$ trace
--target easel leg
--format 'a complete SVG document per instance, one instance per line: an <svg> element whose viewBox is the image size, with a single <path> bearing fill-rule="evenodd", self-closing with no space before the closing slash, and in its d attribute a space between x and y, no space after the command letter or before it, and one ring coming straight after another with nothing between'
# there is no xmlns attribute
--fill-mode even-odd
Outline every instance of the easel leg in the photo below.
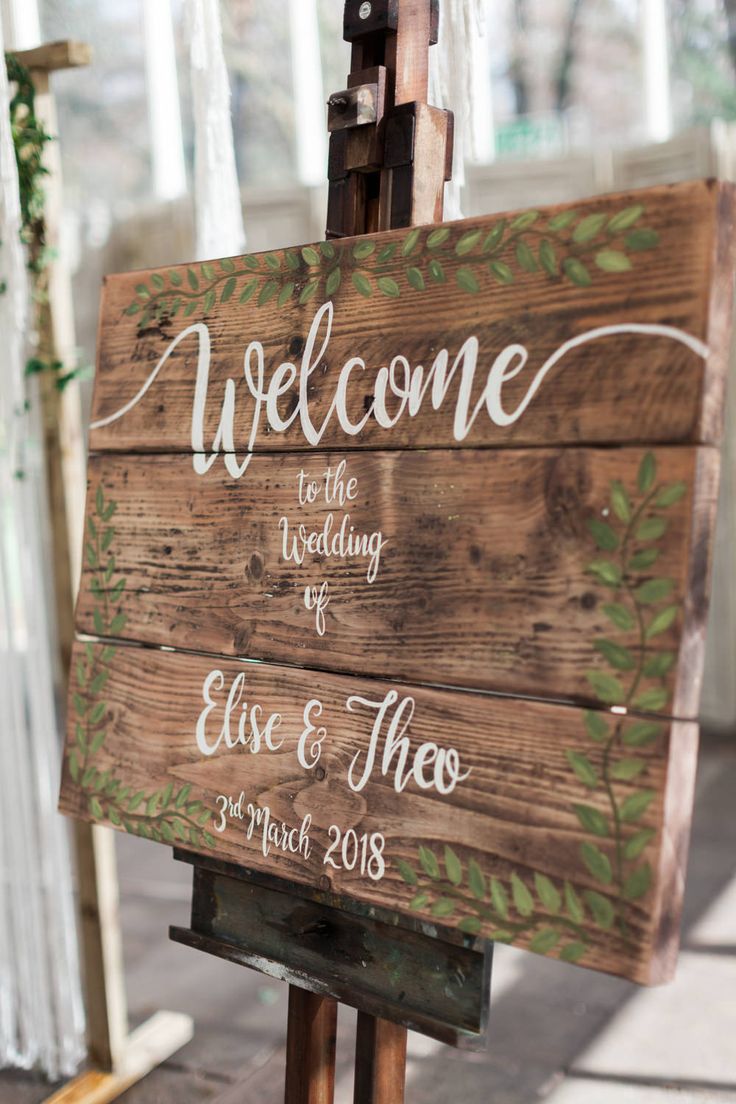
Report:
<svg viewBox="0 0 736 1104"><path fill-rule="evenodd" d="M356 1042L354 1104L403 1104L405 1091L407 1032L406 1028L391 1022L360 1012L358 1016Z"/></svg>
<svg viewBox="0 0 736 1104"><path fill-rule="evenodd" d="M285 1092L285 1104L332 1104L334 1098L337 1003L332 999L318 996L291 985L289 992Z"/></svg>

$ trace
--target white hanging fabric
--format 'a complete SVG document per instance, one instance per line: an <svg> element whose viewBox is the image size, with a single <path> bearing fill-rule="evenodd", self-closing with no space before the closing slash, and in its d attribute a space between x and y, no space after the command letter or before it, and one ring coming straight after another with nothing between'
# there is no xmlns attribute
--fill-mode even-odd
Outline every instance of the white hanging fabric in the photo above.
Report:
<svg viewBox="0 0 736 1104"><path fill-rule="evenodd" d="M231 94L223 47L219 0L186 0L190 40L190 53L195 139L195 208L197 257L202 260L240 253L245 249L245 235L233 140L231 109Z"/></svg>
<svg viewBox="0 0 736 1104"><path fill-rule="evenodd" d="M84 1026L67 826L56 810L60 769L60 736L54 697L54 631L47 555L48 523L40 410L24 375L25 336L28 317L28 287L24 256L19 237L21 223L18 179L9 119L9 89L4 61L2 23L0 19L0 280L5 286L0 301L0 1066L40 1069L52 1079L73 1073L84 1055Z"/></svg>
<svg viewBox="0 0 736 1104"><path fill-rule="evenodd" d="M465 163L467 158L476 153L473 144L474 133L473 114L475 107L477 84L475 69L481 54L474 48L475 40L486 33L485 14L485 0L441 0L439 42L430 49L430 102L437 106L454 111L455 121L453 177L445 192L445 219L462 218L460 194L465 182Z"/></svg>

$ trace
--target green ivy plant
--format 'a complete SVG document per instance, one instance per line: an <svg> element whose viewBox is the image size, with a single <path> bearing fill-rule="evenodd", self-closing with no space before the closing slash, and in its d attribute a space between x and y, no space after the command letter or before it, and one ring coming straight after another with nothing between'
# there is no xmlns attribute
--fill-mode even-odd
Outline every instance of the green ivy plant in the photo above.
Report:
<svg viewBox="0 0 736 1104"><path fill-rule="evenodd" d="M72 705L74 712L74 745L67 750L70 775L87 795L88 810L95 821L107 820L133 834L165 843L185 842L196 847L217 845L206 827L212 816L200 801L190 801L191 784L176 788L171 780L164 788L135 790L121 781L110 768L102 770L95 760L104 747L111 719L111 711L104 694L117 648L111 644L96 648L86 642L83 655L77 660ZM94 512L88 516L84 552L87 564L92 571L91 588L94 597L93 618L95 632L103 638L119 636L128 620L120 605L126 582L124 575L116 577L116 563L114 551L116 502L106 497L101 484L96 491Z"/></svg>
<svg viewBox="0 0 736 1104"><path fill-rule="evenodd" d="M663 737L664 727L658 720L629 715L629 709L655 713L665 708L670 698L666 679L676 660L675 653L659 646L659 639L676 621L680 607L673 579L654 574L668 526L667 512L688 493L685 483L659 481L655 456L648 451L639 464L635 488L628 489L621 480L612 481L604 518L591 517L587 525L598 554L586 570L606 590L602 611L612 629L625 635L626 644L614 639L615 631L593 642L607 669L586 672L593 696L604 706L621 706L622 714L589 710L583 716L589 751L567 750L566 761L587 795L602 795L608 811L584 801L571 807L586 835L578 847L582 866L597 888L582 888L569 880L556 883L540 872L506 878L486 874L474 858L464 863L449 845L439 853L424 845L419 847L416 866L398 859L398 875L415 892L409 908L447 922L453 917L460 932L508 944L526 938L530 950L578 963L590 948L587 919L606 932L616 930L627 940L626 909L649 891L653 876L650 862L641 859L656 833L640 823L657 795L646 783L648 763L639 753Z"/></svg>
<svg viewBox="0 0 736 1104"><path fill-rule="evenodd" d="M642 225L644 206L632 205L612 215L601 213L581 215L573 209L550 216L530 210L512 219L501 219L491 228L463 230L462 224L409 230L405 236L383 244L368 238L350 243L329 240L312 246L189 266L184 273L177 269L155 272L136 286L136 295L124 313L137 317L141 329L153 321L210 312L217 303L252 303L260 307L274 300L280 308L293 301L303 306L319 294L329 299L345 285L352 286L362 297L398 299L407 291L423 292L446 285L451 278L451 264L461 259L453 278L459 288L470 295L479 293L485 281L508 286L527 274L541 273L552 281L566 282L585 289L597 276L631 271L636 254L658 246L658 232Z"/></svg>

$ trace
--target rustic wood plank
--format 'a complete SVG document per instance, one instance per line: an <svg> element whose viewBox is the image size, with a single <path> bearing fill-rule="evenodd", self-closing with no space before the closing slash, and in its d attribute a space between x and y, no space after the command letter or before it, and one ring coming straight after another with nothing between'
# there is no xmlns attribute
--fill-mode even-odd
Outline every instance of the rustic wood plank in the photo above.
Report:
<svg viewBox="0 0 736 1104"><path fill-rule="evenodd" d="M14 51L14 55L22 65L31 70L48 73L71 68L84 67L90 65L93 59L92 47L88 43L71 40L62 40L21 51Z"/></svg>
<svg viewBox="0 0 736 1104"><path fill-rule="evenodd" d="M667 977L677 936L678 900L663 900L679 879L690 809L680 776L688 774L696 726L657 722L542 703L399 686L367 680L145 649L78 643L76 651L86 688L73 687L61 810L278 876L292 886L304 885L424 921L430 934L462 933L469 939L496 938L646 982ZM234 679L242 675L244 696L232 718L231 740L236 738L241 717L253 719L262 733L258 755L239 743L229 753L222 742L208 755L223 729L225 698ZM375 725L377 710L360 702L387 702L385 719L410 706L414 702L404 776L395 774L403 747L383 762L385 726ZM204 709L203 684L214 669L223 672L209 681L213 709L203 717L197 744L197 722ZM380 746L370 774L365 770L374 735ZM267 855L262 841L267 821L273 825ZM225 804L224 831L217 831Z"/></svg>
<svg viewBox="0 0 736 1104"><path fill-rule="evenodd" d="M605 702L687 718L697 714L718 456L714 449L518 450L257 456L240 483L216 467L200 477L182 456L99 456L91 458L87 554L76 625L83 633L361 674L559 699ZM331 523L330 542L339 531L367 538L366 554L331 555L326 545L308 553L301 565L284 558L303 524L307 533L321 533ZM114 507L110 526L103 518Z"/></svg>
<svg viewBox="0 0 736 1104"><path fill-rule="evenodd" d="M456 943L437 942L422 932L303 897L259 883L249 872L223 873L220 865L199 855L182 857L195 864L191 929L174 929L173 938L189 945L203 937L209 947L218 944L220 957L232 958L235 949L248 957L234 959L294 985L305 984L313 992L342 1001L369 1014L381 1015L447 1043L477 1049L484 1045L490 986L491 944L475 950Z"/></svg>
<svg viewBox="0 0 736 1104"><path fill-rule="evenodd" d="M728 186L699 182L590 200L576 205L395 232L207 264L108 277L104 288L93 419L92 450L190 451L199 335L195 332L178 343L149 390L121 417L114 416L134 400L168 348L191 324L206 322L212 351L199 447L209 450L218 428L226 385L233 390L233 440L219 445L245 456L252 433L255 450L303 449L311 447L305 433L305 411L316 427L321 427L320 448L501 447L510 445L669 442L718 443L727 342L723 339L731 320L733 194ZM497 357L512 345L523 345L530 360L502 385L502 410L513 415L528 394L531 382L552 357L566 347L516 421L500 425L483 408L467 434L456 440L457 376L436 410L427 394L413 417L406 408L391 428L378 422L375 387L380 370L398 356L406 357L415 374L419 364L428 372L441 349L447 349L450 367L470 336L479 339L472 403L480 396ZM281 419L296 416L285 431L256 404L243 377L243 357L248 344L256 340L264 348L264 390L275 376L281 391L274 403ZM670 326L711 348L707 357L670 334L617 333L567 348L567 342L610 326ZM277 367L293 362L296 374L313 366L305 343L324 302L333 301L334 317L326 349L317 355L327 331L325 314L313 350L315 369L305 377L307 400L300 401L298 378ZM357 425L371 409L359 435L347 434L332 409L340 372L349 359L359 355L366 366L352 369L346 391L345 416ZM400 413L401 400L391 395L385 417ZM394 385L401 390L403 361L395 362Z"/></svg>

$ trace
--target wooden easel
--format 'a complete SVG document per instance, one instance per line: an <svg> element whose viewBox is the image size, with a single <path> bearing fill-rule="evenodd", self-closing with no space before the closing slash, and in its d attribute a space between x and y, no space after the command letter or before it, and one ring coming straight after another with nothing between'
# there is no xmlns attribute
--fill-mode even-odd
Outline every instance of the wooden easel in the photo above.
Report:
<svg viewBox="0 0 736 1104"><path fill-rule="evenodd" d="M478 1045L485 1030L492 946L480 953L424 935L420 928L396 927L394 917L361 916L356 907L322 892L308 898L291 893L283 883L216 861L175 851L176 858L194 865L191 929L171 928L174 940L290 982L285 1092L285 1104L332 1104L334 1090L337 1001L358 1007L354 1099L357 1104L400 1104L404 1099L407 1025L458 1047ZM348 87L328 100L330 138L327 237L332 239L442 221L445 182L452 176L453 116L428 104L429 48L438 38L439 0L346 0L343 37L353 45ZM431 980L439 975L465 979L441 1008ZM399 982L393 988L383 964L397 947L402 961ZM370 964L360 957L370 947ZM416 989L406 1002L413 979Z"/></svg>
<svg viewBox="0 0 736 1104"><path fill-rule="evenodd" d="M80 941L84 972L84 999L87 1022L87 1044L91 1067L49 1097L46 1104L105 1104L114 1100L192 1039L192 1018L178 1013L159 1012L133 1032L129 1033L122 959L114 837L109 829L76 822L73 837L77 863ZM83 507L86 489L84 439L78 384L73 382L60 392L50 371L42 374L40 384L53 553L54 589L63 681L67 680L74 630L74 593L80 572ZM36 113L52 136L59 132L49 76L54 72L91 64L91 50L85 43L61 41L14 53L20 64L29 70L36 95ZM70 274L60 261L54 261L49 272L49 296L41 317L39 345L45 356L71 364L76 353ZM46 242L53 247L58 241L62 191L61 162L57 141L46 148L45 219Z"/></svg>

